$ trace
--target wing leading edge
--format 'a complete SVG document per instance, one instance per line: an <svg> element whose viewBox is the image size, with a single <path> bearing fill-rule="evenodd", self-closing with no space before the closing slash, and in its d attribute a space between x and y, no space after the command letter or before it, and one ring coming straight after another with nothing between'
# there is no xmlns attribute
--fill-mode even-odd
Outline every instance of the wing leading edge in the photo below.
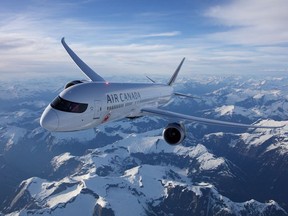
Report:
<svg viewBox="0 0 288 216"><path fill-rule="evenodd" d="M182 114L164 110L159 109L155 108L143 108L141 111L145 113L148 113L161 116L165 116L164 117L176 119L189 121L202 123L205 124L211 124L225 126L239 127L246 128L263 128L270 129L281 128L285 126L286 125L276 126L262 126L252 125L237 123L209 119L198 117Z"/></svg>
<svg viewBox="0 0 288 216"><path fill-rule="evenodd" d="M88 66L85 62L81 60L71 48L66 44L64 36L61 41L61 42L63 46L66 50L67 52L73 60L83 72L91 81L105 82L105 80Z"/></svg>

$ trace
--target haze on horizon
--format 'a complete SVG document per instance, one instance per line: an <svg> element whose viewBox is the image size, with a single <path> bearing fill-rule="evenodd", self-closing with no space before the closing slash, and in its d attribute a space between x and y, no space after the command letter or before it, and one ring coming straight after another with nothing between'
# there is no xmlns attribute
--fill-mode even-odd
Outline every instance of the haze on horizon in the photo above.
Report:
<svg viewBox="0 0 288 216"><path fill-rule="evenodd" d="M213 73L238 74L253 73L262 74L282 72L288 72L288 54L287 50L288 42L288 5L286 0L245 0L239 1L213 0L197 1L183 0L177 1L167 0L154 1L126 0L122 1L108 0L66 0L59 2L55 0L45 1L25 0L21 1L11 0L3 0L0 9L0 27L1 31L0 40L0 69L1 79L17 79L25 77L54 77L63 76L80 78L79 70L66 53L60 42L61 37L65 36L67 42L79 55L87 63L104 77L116 74L136 74L165 74L168 78L183 57L187 59L183 68L182 74L200 74Z"/></svg>

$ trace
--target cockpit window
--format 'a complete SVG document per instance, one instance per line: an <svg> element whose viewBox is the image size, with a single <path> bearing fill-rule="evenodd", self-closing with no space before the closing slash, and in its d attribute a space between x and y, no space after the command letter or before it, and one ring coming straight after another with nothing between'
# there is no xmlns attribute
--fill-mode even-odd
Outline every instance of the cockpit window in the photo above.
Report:
<svg viewBox="0 0 288 216"><path fill-rule="evenodd" d="M54 100L51 104L51 106L55 109L66 112L79 113L84 113L88 106L88 104L72 102L64 99L59 96L58 97L54 99Z"/></svg>

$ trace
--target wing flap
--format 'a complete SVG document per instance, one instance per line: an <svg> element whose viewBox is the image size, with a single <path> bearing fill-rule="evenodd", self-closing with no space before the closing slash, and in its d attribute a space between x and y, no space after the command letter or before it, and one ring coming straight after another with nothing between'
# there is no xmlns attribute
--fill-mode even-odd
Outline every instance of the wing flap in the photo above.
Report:
<svg viewBox="0 0 288 216"><path fill-rule="evenodd" d="M276 126L264 126L252 125L237 123L223 121L217 120L209 119L193 116L187 115L169 111L164 110L155 108L143 108L141 111L143 112L161 116L180 120L184 120L193 122L197 122L205 124L210 124L224 126L238 127L245 128L263 128L270 129L281 128L285 126L286 125Z"/></svg>
<svg viewBox="0 0 288 216"><path fill-rule="evenodd" d="M61 42L63 46L66 50L67 52L73 60L87 77L92 81L105 82L105 80L88 66L85 62L81 60L71 48L66 44L64 36L61 41Z"/></svg>

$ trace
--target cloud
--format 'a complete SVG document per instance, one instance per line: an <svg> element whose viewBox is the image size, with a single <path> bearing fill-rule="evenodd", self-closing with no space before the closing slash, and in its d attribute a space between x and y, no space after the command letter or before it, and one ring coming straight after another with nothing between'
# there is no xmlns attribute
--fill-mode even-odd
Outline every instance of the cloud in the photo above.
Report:
<svg viewBox="0 0 288 216"><path fill-rule="evenodd" d="M177 50L176 46L163 43L154 43L150 41L151 38L161 38L162 42L166 37L170 38L178 35L181 33L176 31L157 33L151 33L143 26L123 25L84 21L78 18L51 18L48 14L30 13L24 13L16 15L3 15L1 20L0 27L2 33L0 36L0 74L9 74L13 78L40 76L56 76L60 74L70 76L80 76L79 70L71 60L61 45L60 40L62 36L66 36L66 41L77 53L84 60L96 70L102 70L109 74L118 71L125 73L138 72L144 71L143 65L145 65L145 70L163 71L174 62L177 64L180 57L175 59L173 51ZM164 66L160 66L161 70L153 69L153 65L157 67L157 62L161 64L165 62ZM149 41L145 41L146 37Z"/></svg>
<svg viewBox="0 0 288 216"><path fill-rule="evenodd" d="M156 33L148 34L140 36L141 37L145 38L145 37L149 38L147 37L172 37L176 36L181 35L181 32L177 31L172 31L174 32L170 32Z"/></svg>
<svg viewBox="0 0 288 216"><path fill-rule="evenodd" d="M10 77L17 78L24 76L57 76L62 75L81 78L79 70L62 47L60 41L61 37L65 36L67 42L85 62L105 77L106 74L135 74L156 73L169 77L183 56L187 58L181 74L202 73L235 72L267 70L271 68L280 70L286 68L287 56L285 47L280 43L287 42L285 34L287 33L286 24L282 19L287 18L285 5L281 7L284 1L276 0L274 5L267 1L244 0L242 1L233 1L225 5L214 6L205 11L205 16L210 22L199 20L199 26L206 29L202 32L194 33L195 26L192 26L188 19L180 25L168 25L171 18L167 13L151 13L147 12L149 19L141 14L132 22L112 20L113 14L106 14L110 19L92 19L91 17L77 16L73 13L77 6L61 4L46 10L39 9L37 5L30 10L17 14L8 12L0 14L0 75L9 73ZM172 19L177 23L177 16ZM153 21L153 15L157 21ZM271 6L271 11L267 10Z"/></svg>
<svg viewBox="0 0 288 216"><path fill-rule="evenodd" d="M224 41L231 44L250 45L274 45L288 42L288 27L287 23L288 17L288 5L286 0L277 0L273 1L269 0L243 0L239 1L233 0L230 4L213 7L206 11L205 16L209 17L214 19L215 25L225 27L223 31L209 35L209 38L220 41Z"/></svg>

